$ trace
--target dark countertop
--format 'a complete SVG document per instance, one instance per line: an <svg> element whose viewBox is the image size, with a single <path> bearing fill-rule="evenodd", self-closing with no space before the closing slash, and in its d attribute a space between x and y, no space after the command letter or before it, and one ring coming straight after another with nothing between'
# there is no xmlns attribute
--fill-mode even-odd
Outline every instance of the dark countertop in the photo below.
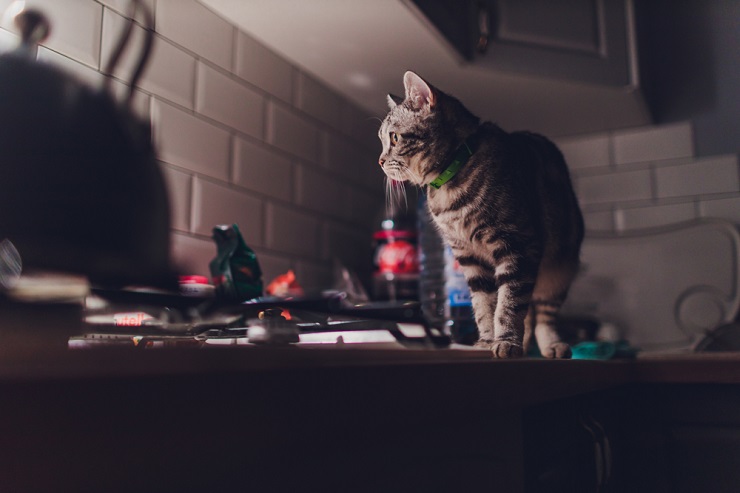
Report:
<svg viewBox="0 0 740 493"><path fill-rule="evenodd" d="M4 354L0 361L0 382L28 380L87 379L190 375L243 374L256 378L259 374L317 371L327 374L334 372L376 372L387 371L400 375L425 375L425 379L446 376L445 380L476 378L483 386L530 388L549 398L586 392L631 383L740 383L740 353L723 353L642 355L634 360L593 361L587 360L568 360L556 361L528 358L513 360L494 360L487 352L455 349L431 350L417 350L358 347L349 345L342 348L319 346L284 347L257 347L165 348L141 350L116 347L43 352L31 354Z"/></svg>

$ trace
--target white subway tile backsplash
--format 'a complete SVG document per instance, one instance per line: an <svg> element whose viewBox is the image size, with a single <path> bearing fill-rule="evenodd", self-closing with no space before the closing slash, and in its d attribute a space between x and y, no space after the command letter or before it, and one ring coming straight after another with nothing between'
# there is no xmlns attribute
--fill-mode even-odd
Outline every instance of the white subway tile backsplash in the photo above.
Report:
<svg viewBox="0 0 740 493"><path fill-rule="evenodd" d="M609 136L599 134L573 138L561 139L555 142L563 154L570 169L574 169L589 168L603 166L609 166L610 162L610 143Z"/></svg>
<svg viewBox="0 0 740 493"><path fill-rule="evenodd" d="M366 189L374 193L382 193L385 188L385 176L378 164L378 159L379 155L374 153L359 153L354 162L359 180L358 184L363 186Z"/></svg>
<svg viewBox="0 0 740 493"><path fill-rule="evenodd" d="M174 232L171 236L171 256L176 271L185 275L204 275L210 278L209 263L216 255L216 248L214 242L209 239L198 238Z"/></svg>
<svg viewBox="0 0 740 493"><path fill-rule="evenodd" d="M584 212L583 214L586 231L613 231L615 228L614 212L610 210L608 211L600 211Z"/></svg>
<svg viewBox="0 0 740 493"><path fill-rule="evenodd" d="M195 68L195 59L160 36L155 36L154 42L148 65L139 83L139 87L162 98L188 108L193 108ZM107 65L119 36L127 22L124 17L106 8L104 13L103 24L102 51L103 68ZM129 82L139 58L140 51L143 47L144 31L140 26L134 26L130 44L113 74L124 81Z"/></svg>
<svg viewBox="0 0 740 493"><path fill-rule="evenodd" d="M236 62L236 74L240 77L267 92L289 103L292 101L292 79L293 67L284 59L245 33L238 31L238 35Z"/></svg>
<svg viewBox="0 0 740 493"><path fill-rule="evenodd" d="M650 170L638 170L626 172L612 173L601 175L576 177L575 181L578 198L584 204L616 202L650 199L652 194Z"/></svg>
<svg viewBox="0 0 740 493"><path fill-rule="evenodd" d="M727 198L714 200L706 200L700 201L699 206L700 215L703 217L712 218L721 218L740 223L740 197L731 197Z"/></svg>
<svg viewBox="0 0 740 493"><path fill-rule="evenodd" d="M85 65L68 57L44 47L39 47L37 59L40 62L52 64L86 84L92 87L96 88L100 87L105 77L101 73L87 65Z"/></svg>
<svg viewBox="0 0 740 493"><path fill-rule="evenodd" d="M195 177L193 191L193 233L210 236L215 225L237 223L245 241L250 247L263 245L263 205L261 200L221 185Z"/></svg>
<svg viewBox="0 0 740 493"><path fill-rule="evenodd" d="M340 130L354 141L364 148L365 151L380 154L381 146L377 134L381 121L380 117L368 114L353 104L347 102L342 109L342 122Z"/></svg>
<svg viewBox="0 0 740 493"><path fill-rule="evenodd" d="M268 285L276 276L283 274L292 269L291 261L289 256L273 254L261 249L255 249L258 262L262 271L262 277L265 289Z"/></svg>
<svg viewBox="0 0 740 493"><path fill-rule="evenodd" d="M195 0L156 0L156 21L157 31L165 37L219 66L228 70L232 69L233 47L235 27L217 15Z"/></svg>
<svg viewBox="0 0 740 493"><path fill-rule="evenodd" d="M52 27L49 37L43 44L52 50L57 51L75 60L92 67L98 68L100 59L100 39L103 8L101 4L88 0L26 0L25 6L39 9L47 16L51 23ZM0 15L11 4L13 0L0 0ZM10 26L2 25L5 29L13 30Z"/></svg>
<svg viewBox="0 0 740 493"><path fill-rule="evenodd" d="M103 4L107 6L121 14L128 16L131 11L131 0L96 0ZM151 13L153 16L155 12L155 0L143 0L142 2ZM135 18L140 21L144 17L139 13Z"/></svg>
<svg viewBox="0 0 740 493"><path fill-rule="evenodd" d="M159 152L159 158L168 163L183 167L195 172L227 181L229 177L230 141L229 133L179 109L159 101L152 101L152 117L154 129L154 139Z"/></svg>
<svg viewBox="0 0 740 493"><path fill-rule="evenodd" d="M337 260L343 265L354 270L363 270L372 264L372 240L370 235L364 232L348 228L338 224L328 223L324 230L323 252L322 256L326 261L333 262Z"/></svg>
<svg viewBox="0 0 740 493"><path fill-rule="evenodd" d="M301 166L297 169L295 182L296 196L296 204L332 217L348 218L351 211L350 205L351 199L347 186L336 179L323 173L315 171L308 166Z"/></svg>
<svg viewBox="0 0 740 493"><path fill-rule="evenodd" d="M616 133L612 136L615 165L638 162L653 161L693 156L694 151L692 126L689 122L660 126L655 126L622 131Z"/></svg>
<svg viewBox="0 0 740 493"><path fill-rule="evenodd" d="M647 228L672 224L687 221L695 218L696 214L695 210L695 206L693 202L683 203L616 210L616 221L617 229L622 231L636 229Z"/></svg>
<svg viewBox="0 0 740 493"><path fill-rule="evenodd" d="M260 269L262 269L262 281L264 284L265 289L267 289L267 285L278 276L292 270L295 272L289 255L275 255L267 250L259 249L259 248L254 250L257 255L257 261L260 265Z"/></svg>
<svg viewBox="0 0 740 493"><path fill-rule="evenodd" d="M289 202L292 198L293 182L293 166L288 158L264 147L236 137L235 141L233 173L233 181L236 185Z"/></svg>
<svg viewBox="0 0 740 493"><path fill-rule="evenodd" d="M315 125L293 112L280 105L269 102L268 107L267 142L295 155L311 162L318 162L319 132Z"/></svg>
<svg viewBox="0 0 740 493"><path fill-rule="evenodd" d="M377 226L378 219L384 214L385 206L385 198L383 194L383 188L379 188L373 192L355 189L351 191L351 197L348 202L349 214L352 223L371 231ZM413 208L413 205L408 206Z"/></svg>
<svg viewBox="0 0 740 493"><path fill-rule="evenodd" d="M342 98L322 84L306 74L301 72L297 78L297 97L296 106L310 115L332 127L337 129L341 128L342 122L342 114L344 102Z"/></svg>
<svg viewBox="0 0 740 493"><path fill-rule="evenodd" d="M263 137L264 101L262 96L231 78L201 63L198 70L196 104L196 111L246 134L259 138Z"/></svg>
<svg viewBox="0 0 740 493"><path fill-rule="evenodd" d="M322 165L329 170L351 180L358 181L358 174L356 169L354 169L357 154L357 147L349 141L332 132L324 132L321 136L321 145Z"/></svg>
<svg viewBox="0 0 740 493"><path fill-rule="evenodd" d="M143 122L149 122L151 117L151 98L148 94L144 93L141 90L135 89L133 99L131 102L131 109L134 115ZM111 90L117 101L124 101L128 98L130 86L113 78L111 86Z"/></svg>
<svg viewBox="0 0 740 493"><path fill-rule="evenodd" d="M377 191L383 190L384 184L384 174L378 164L379 154L375 154L360 147L354 142L348 140L333 132L324 132L321 139L322 151L322 165L329 170L352 182L368 190Z"/></svg>
<svg viewBox="0 0 740 493"><path fill-rule="evenodd" d="M0 54L11 51L17 47L19 42L19 38L14 34L4 29L0 28Z"/></svg>
<svg viewBox="0 0 740 493"><path fill-rule="evenodd" d="M688 164L660 167L656 169L657 194L659 198L730 192L740 191L740 180L739 175L737 155L727 155L710 158L700 159Z"/></svg>
<svg viewBox="0 0 740 493"><path fill-rule="evenodd" d="M319 231L319 223L315 216L274 204L266 204L266 246L271 249L304 257L314 258L318 257Z"/></svg>
<svg viewBox="0 0 740 493"><path fill-rule="evenodd" d="M191 175L166 165L162 165L163 173L168 192L170 209L171 228L185 232L190 232L191 205L192 203L192 177Z"/></svg>
<svg viewBox="0 0 740 493"><path fill-rule="evenodd" d="M299 282L307 292L317 292L331 287L333 279L333 269L331 264L318 263L302 260L298 260L296 267L296 276Z"/></svg>

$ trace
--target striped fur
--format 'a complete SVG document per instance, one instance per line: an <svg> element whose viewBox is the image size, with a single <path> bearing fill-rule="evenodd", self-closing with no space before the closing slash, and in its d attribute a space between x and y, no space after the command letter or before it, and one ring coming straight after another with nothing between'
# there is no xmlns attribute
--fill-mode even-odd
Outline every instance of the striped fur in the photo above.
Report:
<svg viewBox="0 0 740 493"><path fill-rule="evenodd" d="M550 141L539 135L527 132L508 133L492 123L482 123L456 99L433 87L410 71L403 76L406 93L403 100L388 97L390 111L380 126L379 137L384 147L379 162L389 179L408 182L426 188L429 212L462 268L471 291L474 314L479 333L478 345L490 348L496 357L513 357L523 355L533 332L542 354L547 357L570 357L570 348L559 339L555 329L555 318L578 268L580 247L583 237L583 221L562 154ZM468 138L474 139L478 147L468 161L450 181L438 189L426 186L446 168L456 149Z"/></svg>

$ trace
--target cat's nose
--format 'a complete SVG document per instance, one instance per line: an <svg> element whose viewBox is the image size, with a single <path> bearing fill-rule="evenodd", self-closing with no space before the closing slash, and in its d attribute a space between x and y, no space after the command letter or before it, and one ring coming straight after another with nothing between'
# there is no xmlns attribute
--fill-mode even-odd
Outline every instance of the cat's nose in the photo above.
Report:
<svg viewBox="0 0 740 493"><path fill-rule="evenodd" d="M386 160L381 158L378 162L381 167L383 167Z"/></svg>

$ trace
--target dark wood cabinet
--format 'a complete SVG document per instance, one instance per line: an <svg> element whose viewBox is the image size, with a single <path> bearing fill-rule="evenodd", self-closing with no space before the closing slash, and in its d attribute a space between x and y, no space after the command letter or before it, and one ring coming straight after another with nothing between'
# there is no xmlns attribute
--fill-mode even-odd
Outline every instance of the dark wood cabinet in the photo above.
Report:
<svg viewBox="0 0 740 493"><path fill-rule="evenodd" d="M724 492L740 490L740 360L708 358L623 362L516 360L510 361L481 360L463 351L388 351L281 348L226 348L206 350L83 351L0 358L0 491L247 491L455 492L459 491L603 493Z"/></svg>
<svg viewBox="0 0 740 493"><path fill-rule="evenodd" d="M638 82L634 19L631 0L471 0L463 1L413 0L419 9L463 58L477 69L516 73L607 87L619 87L636 86Z"/></svg>
<svg viewBox="0 0 740 493"><path fill-rule="evenodd" d="M604 492L614 491L620 478L619 463L621 459L622 417L624 406L620 399L622 392L615 390L546 403L523 410L523 434L525 491L533 493Z"/></svg>

